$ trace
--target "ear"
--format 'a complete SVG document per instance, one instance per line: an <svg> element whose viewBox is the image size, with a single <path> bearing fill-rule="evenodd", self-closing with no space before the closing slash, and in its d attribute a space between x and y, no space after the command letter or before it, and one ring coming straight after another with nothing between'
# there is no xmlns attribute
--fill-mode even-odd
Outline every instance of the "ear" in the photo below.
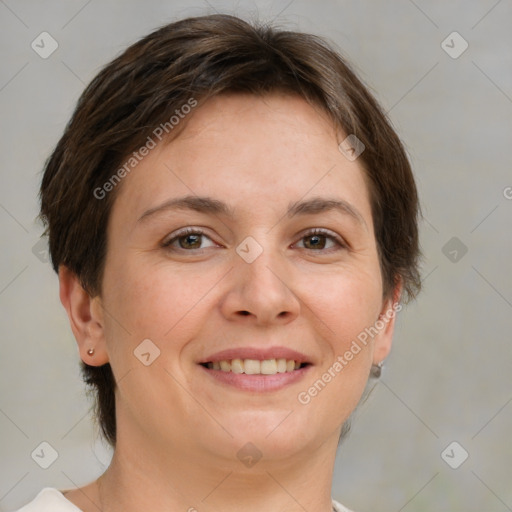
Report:
<svg viewBox="0 0 512 512"><path fill-rule="evenodd" d="M393 336L396 316L402 308L400 301L402 290L401 280L395 287L390 297L383 301L383 306L380 313L379 318L375 324L380 327L384 323L382 328L374 339L373 364L376 365L384 361L388 356L391 350ZM376 324L380 321L382 324Z"/></svg>
<svg viewBox="0 0 512 512"><path fill-rule="evenodd" d="M70 323L72 331L76 339L82 361L91 366L101 366L109 361L105 341L103 318L103 313L99 297L91 297L82 286L77 276L65 266L61 265L59 269L60 300L66 310ZM95 350L92 355L87 352L91 349Z"/></svg>

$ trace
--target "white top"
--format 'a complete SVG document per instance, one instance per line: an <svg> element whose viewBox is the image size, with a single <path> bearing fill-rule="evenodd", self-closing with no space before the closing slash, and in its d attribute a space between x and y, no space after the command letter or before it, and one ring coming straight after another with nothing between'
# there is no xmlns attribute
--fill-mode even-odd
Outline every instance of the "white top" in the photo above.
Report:
<svg viewBox="0 0 512 512"><path fill-rule="evenodd" d="M46 487L41 490L34 500L24 506L15 512L82 512L81 510L68 500L64 496L60 491L54 488Z"/></svg>
<svg viewBox="0 0 512 512"><path fill-rule="evenodd" d="M64 496L60 491L54 488L46 487L41 490L35 499L15 512L82 512L81 510L68 500ZM352 512L334 500L332 501L335 512Z"/></svg>

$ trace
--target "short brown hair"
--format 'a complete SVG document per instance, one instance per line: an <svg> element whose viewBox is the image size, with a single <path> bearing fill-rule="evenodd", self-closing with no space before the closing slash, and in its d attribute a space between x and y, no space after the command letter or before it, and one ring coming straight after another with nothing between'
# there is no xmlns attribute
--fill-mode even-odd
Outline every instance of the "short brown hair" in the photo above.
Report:
<svg viewBox="0 0 512 512"><path fill-rule="evenodd" d="M166 123L176 110L193 98L200 104L218 94L240 92L261 95L276 92L298 95L327 112L335 126L362 141L366 150L358 157L366 172L383 281L384 295L388 296L400 281L405 299L413 298L420 289L418 227L419 208L416 187L407 155L398 137L375 100L338 52L317 36L248 23L234 16L220 14L184 19L164 26L135 43L100 71L84 91L62 137L46 163L41 188L41 217L46 225L52 263L55 271L63 264L74 273L91 296L101 295L101 284L107 247L106 228L117 188L100 199L94 191L103 186L135 151L146 143L156 126ZM81 362L84 380L96 394L96 417L107 441L114 447L116 438L115 399L115 380L109 363L95 368Z"/></svg>

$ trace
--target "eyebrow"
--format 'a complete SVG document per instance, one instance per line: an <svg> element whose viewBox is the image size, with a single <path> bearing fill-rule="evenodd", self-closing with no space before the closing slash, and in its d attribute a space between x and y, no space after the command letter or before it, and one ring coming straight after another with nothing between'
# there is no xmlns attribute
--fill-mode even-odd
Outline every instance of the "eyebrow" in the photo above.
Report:
<svg viewBox="0 0 512 512"><path fill-rule="evenodd" d="M235 217L234 209L222 201L208 197L188 195L188 196L170 199L159 205L149 209L142 214L138 220L140 222L155 214L171 210L191 210L206 214L221 215L231 218ZM291 218L300 215L309 215L322 213L332 211L337 211L343 214L351 217L367 229L367 224L363 217L355 207L343 199L315 197L308 200L293 202L289 203L287 211L285 215Z"/></svg>

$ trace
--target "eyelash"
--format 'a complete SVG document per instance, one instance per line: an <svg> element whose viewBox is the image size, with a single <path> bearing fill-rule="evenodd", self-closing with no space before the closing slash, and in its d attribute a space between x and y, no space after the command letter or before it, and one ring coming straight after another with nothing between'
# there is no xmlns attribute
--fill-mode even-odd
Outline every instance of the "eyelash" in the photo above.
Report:
<svg viewBox="0 0 512 512"><path fill-rule="evenodd" d="M189 235L198 235L206 237L213 242L209 236L200 228L190 228L190 227L182 230L173 235L172 237L162 243L162 247L168 250L173 251L196 252L205 250L203 249L188 249L172 247L172 244L180 239ZM328 230L320 228L313 228L305 233L300 239L301 241L305 238L317 235L322 235L329 239L337 244L338 248L322 249L305 249L309 251L328 253L347 248L347 245L338 237Z"/></svg>

